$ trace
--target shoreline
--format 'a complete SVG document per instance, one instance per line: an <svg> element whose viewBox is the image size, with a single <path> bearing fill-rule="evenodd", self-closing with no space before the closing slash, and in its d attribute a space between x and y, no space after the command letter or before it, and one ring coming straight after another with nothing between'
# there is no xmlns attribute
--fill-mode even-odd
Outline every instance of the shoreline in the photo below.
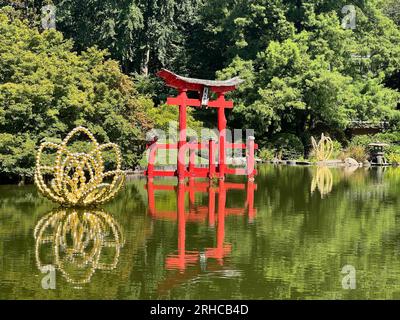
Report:
<svg viewBox="0 0 400 320"><path fill-rule="evenodd" d="M322 166L334 168L373 168L371 167L380 168L387 167L400 168L400 164L383 164L381 165L373 163L369 163L368 165L361 163L360 162L358 166L354 165L349 165L344 162L340 160L332 160L324 162L312 162L304 160L279 160L271 161L273 160L260 161L259 159L258 164L264 164L278 166L282 166L315 167ZM147 178L144 173L145 169L139 169L137 170L125 170L126 180L137 179ZM11 185L23 186L27 186L34 185L33 180L22 184L19 182L0 183L0 186Z"/></svg>

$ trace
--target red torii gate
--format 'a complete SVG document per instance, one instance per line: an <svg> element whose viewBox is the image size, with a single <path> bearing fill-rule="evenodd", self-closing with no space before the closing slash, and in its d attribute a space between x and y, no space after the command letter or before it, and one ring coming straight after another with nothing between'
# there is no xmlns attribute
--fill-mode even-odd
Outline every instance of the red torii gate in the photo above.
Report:
<svg viewBox="0 0 400 320"><path fill-rule="evenodd" d="M157 143L157 138L148 146L149 150L149 160L148 167L145 173L150 179L154 176L178 176L179 181L183 181L187 177L204 177L224 179L225 174L236 174L247 175L252 180L256 172L255 169L254 150L258 148L254 141L254 137L249 137L247 144L237 143L228 143L226 140L226 125L225 108L233 109L233 101L225 100L225 94L236 89L237 86L244 81L237 77L224 81L206 80L183 77L175 74L169 70L163 69L156 74L163 79L167 85L178 90L178 97L168 97L166 104L173 106L179 106L179 132L177 144L163 144ZM219 135L217 144L213 140L206 142L187 142L187 136L186 132L187 126L186 113L186 107L201 107L202 105L218 109L218 127ZM177 164L177 171L170 171L154 170L154 166L157 149L178 149ZM226 164L226 148L233 149L246 149L247 169L238 169L228 168ZM208 149L209 153L209 164L208 168L196 168L194 164L195 156L195 150L201 150ZM198 93L199 99L188 98L187 91L194 91ZM186 170L185 159L186 151L190 151L189 166ZM214 100L208 100L210 90L218 97ZM215 165L216 146L218 145L218 166Z"/></svg>

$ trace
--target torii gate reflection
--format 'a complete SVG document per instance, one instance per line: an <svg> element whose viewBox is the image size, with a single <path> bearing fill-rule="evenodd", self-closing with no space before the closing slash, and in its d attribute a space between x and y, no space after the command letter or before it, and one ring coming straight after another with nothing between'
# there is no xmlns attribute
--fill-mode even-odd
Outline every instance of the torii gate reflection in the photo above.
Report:
<svg viewBox="0 0 400 320"><path fill-rule="evenodd" d="M231 253L231 244L225 244L225 217L229 215L248 215L248 222L253 222L257 211L254 207L254 192L258 186L252 181L245 183L231 183L220 180L217 185L213 185L212 181L208 182L199 182L192 178L187 184L169 185L159 185L150 180L146 186L148 193L148 206L149 214L155 219L165 219L177 221L178 225L178 237L177 254L171 254L166 259L166 269L178 269L182 273L188 266L205 263L209 258L217 260L220 265L223 265L223 259ZM207 248L203 251L186 251L186 226L187 222L199 223L208 221L209 227L216 227L216 247L212 248ZM156 209L155 200L155 191L175 191L177 194L177 211L160 211ZM243 208L226 208L226 204L227 192L231 190L245 190L247 194L245 204ZM195 193L209 193L208 206L195 206ZM186 193L189 193L189 210L185 211L185 203ZM216 204L215 201L218 193L218 209L215 213Z"/></svg>

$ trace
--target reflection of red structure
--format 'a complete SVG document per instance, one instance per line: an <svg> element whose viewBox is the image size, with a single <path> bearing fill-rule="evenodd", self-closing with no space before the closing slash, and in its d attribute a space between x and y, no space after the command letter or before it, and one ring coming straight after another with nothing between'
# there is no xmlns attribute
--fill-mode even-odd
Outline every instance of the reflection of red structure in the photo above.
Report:
<svg viewBox="0 0 400 320"><path fill-rule="evenodd" d="M176 255L169 255L166 260L166 269L177 269L183 272L187 266L194 265L201 262L202 258L205 261L210 258L217 260L221 266L223 263L223 258L231 252L231 244L224 244L225 234L225 217L228 215L241 215L248 214L249 221L253 221L255 216L256 211L254 208L254 193L256 186L253 181L248 181L247 184L229 183L220 181L218 186L214 186L208 182L200 182L190 179L189 184L178 184L178 186L168 185L156 185L151 181L147 184L149 212L154 219L162 219L177 220L178 224L178 251ZM216 234L216 247L212 248L206 248L203 254L198 251L186 251L186 222L205 222L208 220L209 227L214 227L217 223ZM160 211L156 209L155 202L155 191L177 191L177 211ZM244 208L226 208L226 196L228 190L247 190L247 196ZM209 193L208 206L195 206L195 192ZM185 198L187 191L189 194L189 210L185 211ZM218 209L215 213L216 204L215 206L216 194L218 194Z"/></svg>
<svg viewBox="0 0 400 320"><path fill-rule="evenodd" d="M226 174L236 174L247 175L252 179L255 173L255 169L254 150L259 147L254 143L254 138L251 136L245 144L239 143L228 143L226 140L226 125L225 108L233 108L233 102L225 100L225 94L236 89L236 86L243 82L239 78L235 78L224 81L215 81L187 78L179 76L167 70L163 69L157 75L164 79L167 85L178 90L178 97L170 97L166 100L168 105L179 106L179 134L178 143L174 144L166 143L162 144L158 143L156 138L148 147L149 151L149 161L146 173L148 177L159 176L177 176L180 181L184 180L187 177L195 177L224 178ZM219 133L218 142L211 140L207 142L187 142L186 127L186 107L200 107L203 105L209 107L218 109L218 129ZM154 166L157 152L160 149L178 149L177 171L171 171L155 170ZM226 149L245 149L246 153L247 165L246 169L238 169L228 168L226 164ZM195 154L196 150L202 150L208 148L209 158L209 163L208 168L196 168L194 164ZM187 91L193 91L198 93L199 99L192 99L187 96ZM218 97L214 100L209 101L208 96L210 91ZM187 151L189 154L190 164L186 168L185 159ZM215 164L215 156L218 150L218 165Z"/></svg>

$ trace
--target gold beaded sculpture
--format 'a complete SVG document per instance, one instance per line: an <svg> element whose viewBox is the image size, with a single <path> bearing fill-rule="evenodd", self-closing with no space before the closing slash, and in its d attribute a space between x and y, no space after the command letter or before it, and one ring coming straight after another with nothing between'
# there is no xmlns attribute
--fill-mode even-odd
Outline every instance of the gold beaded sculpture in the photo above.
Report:
<svg viewBox="0 0 400 320"><path fill-rule="evenodd" d="M49 142L44 142L40 146L36 156L36 165L34 177L35 183L41 193L51 200L59 203L64 206L85 206L102 204L114 197L124 184L125 180L125 174L121 169L121 152L118 146L113 143L108 143L100 145L90 131L83 127L77 127L70 132L60 144ZM78 133L83 133L88 137L93 148L89 153L73 153L69 150L68 145L71 139ZM115 170L105 172L104 161L102 154L106 151L110 151L115 155L116 165ZM42 159L43 151L51 150L56 151L54 164L52 166L42 165ZM45 176L53 177L48 184L45 182Z"/></svg>
<svg viewBox="0 0 400 320"><path fill-rule="evenodd" d="M313 146L313 153L318 161L322 162L323 161L327 161L331 157L333 150L333 143L330 137L326 136L325 136L322 132L320 141L317 143L316 139L313 137L311 137L311 141Z"/></svg>
<svg viewBox="0 0 400 320"><path fill-rule="evenodd" d="M96 270L112 270L116 268L119 260L120 250L124 245L125 240L120 226L111 215L102 210L79 210L72 208L62 208L48 214L37 223L34 230L36 263L39 270L43 270L46 266L51 265L55 266L62 274L68 282L77 285L88 283ZM103 257L103 248L106 248L107 258ZM110 255L112 252L112 260Z"/></svg>

